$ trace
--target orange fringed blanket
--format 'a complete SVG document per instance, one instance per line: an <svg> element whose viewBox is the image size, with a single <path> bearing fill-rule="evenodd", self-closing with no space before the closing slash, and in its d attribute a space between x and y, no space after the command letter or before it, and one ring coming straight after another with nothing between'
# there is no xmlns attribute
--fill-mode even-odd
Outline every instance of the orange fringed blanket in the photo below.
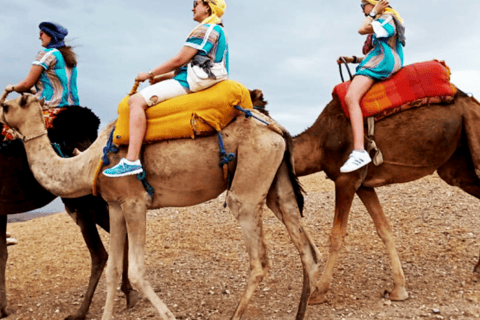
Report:
<svg viewBox="0 0 480 320"><path fill-rule="evenodd" d="M365 94L360 103L363 115L365 118L383 113L383 116L403 110L413 106L444 102L451 102L457 91L456 87L450 83L450 70L444 61L432 60L434 61L421 62L406 66L392 76L390 79L374 84L370 90ZM332 95L338 97L345 113L349 118L348 110L344 99L351 81L339 84L335 87Z"/></svg>
<svg viewBox="0 0 480 320"><path fill-rule="evenodd" d="M233 106L238 105L245 109L253 109L252 103L248 89L238 82L230 80L226 80L219 83L212 87L202 91L178 97L165 101L147 109L146 113L147 117L147 130L145 138L145 142L151 142L168 139L185 138L193 138L200 135L207 135L223 129L240 112ZM118 107L118 118L114 135L114 143L118 145L126 145L129 141L129 118L128 95L120 103Z"/></svg>

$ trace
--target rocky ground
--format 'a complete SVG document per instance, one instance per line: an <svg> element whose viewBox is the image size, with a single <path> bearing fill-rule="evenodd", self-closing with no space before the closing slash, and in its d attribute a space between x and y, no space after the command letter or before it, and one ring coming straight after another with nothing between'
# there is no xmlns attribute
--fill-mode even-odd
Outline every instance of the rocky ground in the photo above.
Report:
<svg viewBox="0 0 480 320"><path fill-rule="evenodd" d="M350 219L346 243L335 271L332 288L326 304L308 307L306 319L475 319L480 317L480 280L471 272L479 259L479 246L480 227L479 201L460 190L446 185L436 174L411 183L394 185L377 189L381 201L394 229L397 248L405 273L410 299L403 302L389 301L387 292L392 289L392 274L385 248L377 235L370 218L358 198L355 199ZM149 278L159 296L179 319L230 319L245 285L248 267L248 259L239 227L227 209L223 209L224 194L217 199L191 208L168 208L149 212L146 258ZM7 269L7 290L9 305L13 313L6 319L63 319L77 309L86 289L90 265L90 258L77 227L67 214L63 213L28 221L9 224L8 230L19 240L19 244L9 247L9 259ZM243 319L294 319L301 293L302 271L298 253L290 241L286 230L270 211L266 210L264 217L266 236L273 267L258 289ZM328 238L333 219L334 201L333 183L320 173L301 179L307 191L305 221L325 260L328 253ZM149 301L142 300L132 309L125 309L125 298L118 292L115 319L159 319ZM103 275L87 319L100 319L105 298L105 278ZM102 231L103 242L108 246L109 235Z"/></svg>

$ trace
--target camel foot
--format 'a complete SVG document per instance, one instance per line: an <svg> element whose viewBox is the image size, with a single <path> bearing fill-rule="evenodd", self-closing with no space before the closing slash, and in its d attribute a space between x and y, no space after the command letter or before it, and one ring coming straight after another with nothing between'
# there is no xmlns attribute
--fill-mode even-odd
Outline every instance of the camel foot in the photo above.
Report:
<svg viewBox="0 0 480 320"><path fill-rule="evenodd" d="M390 293L390 300L395 301L403 301L408 299L409 297L407 290L402 286L403 287L396 288L391 292Z"/></svg>
<svg viewBox="0 0 480 320"><path fill-rule="evenodd" d="M322 293L316 289L310 296L309 300L308 301L308 305L314 305L324 303L327 301L326 293Z"/></svg>
<svg viewBox="0 0 480 320"><path fill-rule="evenodd" d="M134 307L140 299L140 295L138 291L134 290L130 290L126 295L127 307L127 309L130 309Z"/></svg>

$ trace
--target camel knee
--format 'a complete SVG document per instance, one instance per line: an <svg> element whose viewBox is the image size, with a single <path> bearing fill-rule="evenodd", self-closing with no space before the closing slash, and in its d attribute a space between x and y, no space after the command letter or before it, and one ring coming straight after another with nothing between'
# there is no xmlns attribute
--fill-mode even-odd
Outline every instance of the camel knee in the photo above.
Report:
<svg viewBox="0 0 480 320"><path fill-rule="evenodd" d="M129 267L128 274L128 278L133 288L137 289L137 290L143 286L144 276L144 271L134 267Z"/></svg>

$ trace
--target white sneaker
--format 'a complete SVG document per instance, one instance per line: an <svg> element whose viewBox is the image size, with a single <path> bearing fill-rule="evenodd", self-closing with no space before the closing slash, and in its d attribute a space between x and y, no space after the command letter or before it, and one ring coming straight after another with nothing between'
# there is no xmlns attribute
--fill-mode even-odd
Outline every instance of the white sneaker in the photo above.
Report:
<svg viewBox="0 0 480 320"><path fill-rule="evenodd" d="M368 153L364 150L361 151L357 150L353 150L349 157L349 158L345 163L340 169L340 172L345 173L352 172L366 165L371 162L371 159Z"/></svg>

